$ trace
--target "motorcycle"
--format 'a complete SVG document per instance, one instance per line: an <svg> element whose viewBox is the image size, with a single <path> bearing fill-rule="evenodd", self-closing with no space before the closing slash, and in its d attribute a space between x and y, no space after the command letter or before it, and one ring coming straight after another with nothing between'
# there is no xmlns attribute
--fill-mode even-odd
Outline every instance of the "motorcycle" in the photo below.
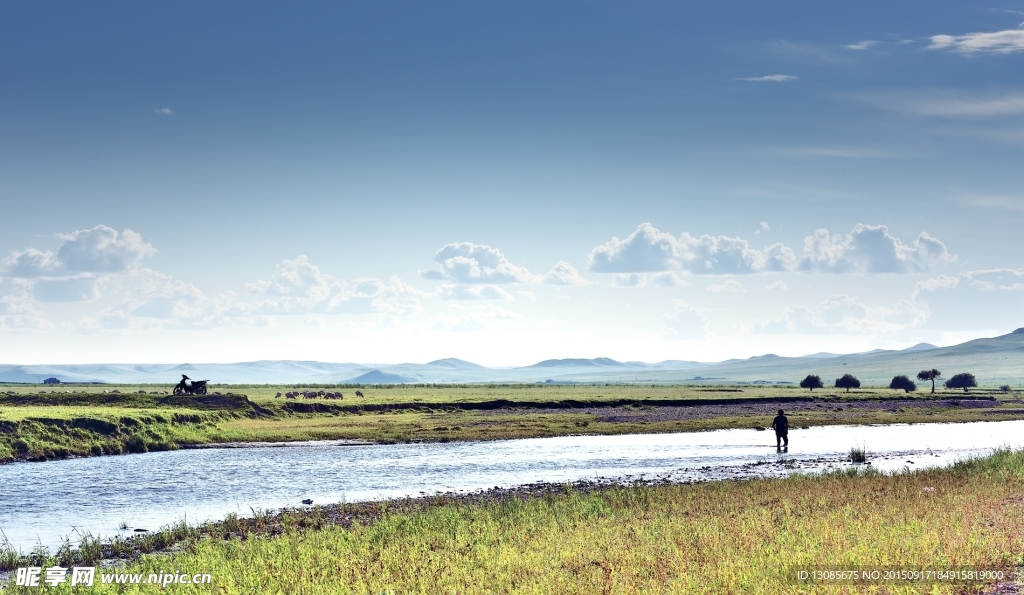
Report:
<svg viewBox="0 0 1024 595"><path fill-rule="evenodd" d="M193 381L183 374L182 380L174 387L173 394L176 395L181 395L185 394L190 395L203 395L207 394L207 386L208 380Z"/></svg>

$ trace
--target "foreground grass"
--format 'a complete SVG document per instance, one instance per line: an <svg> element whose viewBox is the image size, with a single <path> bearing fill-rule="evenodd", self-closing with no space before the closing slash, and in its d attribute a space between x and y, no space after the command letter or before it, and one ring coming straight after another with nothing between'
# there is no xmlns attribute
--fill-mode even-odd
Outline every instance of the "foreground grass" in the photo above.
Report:
<svg viewBox="0 0 1024 595"><path fill-rule="evenodd" d="M175 571L213 574L212 586L172 586L177 592L258 593L581 593L786 593L813 592L944 593L976 592L978 583L895 583L812 585L794 579L797 569L840 567L949 569L962 567L1011 568L1024 563L1024 453L1000 452L991 457L962 463L951 468L894 475L841 473L813 477L653 487L631 487L480 504L450 503L417 513L388 514L369 524L311 530L290 529L274 537L251 535L246 539L201 539L172 556L146 556L126 569L145 574ZM121 587L117 592L136 593L153 589L146 586Z"/></svg>

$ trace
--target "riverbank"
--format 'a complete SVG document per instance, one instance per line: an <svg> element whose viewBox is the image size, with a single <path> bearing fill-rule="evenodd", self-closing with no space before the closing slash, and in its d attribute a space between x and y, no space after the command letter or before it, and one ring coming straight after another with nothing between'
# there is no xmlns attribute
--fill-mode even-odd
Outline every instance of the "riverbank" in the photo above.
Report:
<svg viewBox="0 0 1024 595"><path fill-rule="evenodd" d="M842 424L947 423L992 420L1024 419L1024 405L1017 395L983 391L967 394L952 391L912 396L875 388L843 393L812 393L785 388L737 388L593 386L580 388L452 387L369 389L365 399L295 399L275 398L274 388L259 388L255 397L229 392L196 397L166 395L166 391L99 389L33 391L23 388L0 395L0 462L53 460L62 458L145 452L223 443L252 443L318 440L351 440L374 443L439 442L586 435L686 432L736 428L764 429L779 407L788 411L792 428Z"/></svg>
<svg viewBox="0 0 1024 595"><path fill-rule="evenodd" d="M666 485L657 481L623 486L591 481L566 486L542 484L470 494L369 503L316 506L242 519L235 517L197 529L181 527L123 542L120 565L125 571L145 574L165 572L210 573L214 581L209 587L176 587L188 592L432 593L436 592L697 593L757 593L878 591L960 593L994 585L967 581L936 581L812 584L800 581L797 571L832 568L894 568L936 570L966 567L1009 570L1021 565L1024 546L1024 453L1003 451L986 458L961 462L947 468L886 475L865 469L790 478ZM92 548L93 557L32 560L41 565L95 564L105 553ZM116 592L142 592L147 586L120 586ZM147 549L160 555L138 555Z"/></svg>

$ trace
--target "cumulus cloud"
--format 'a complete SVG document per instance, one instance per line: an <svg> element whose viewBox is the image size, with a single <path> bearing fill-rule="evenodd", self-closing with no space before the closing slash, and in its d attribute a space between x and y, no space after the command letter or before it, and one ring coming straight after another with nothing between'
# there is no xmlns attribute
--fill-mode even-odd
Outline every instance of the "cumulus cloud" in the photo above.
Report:
<svg viewBox="0 0 1024 595"><path fill-rule="evenodd" d="M737 292L742 290L742 284L732 278L720 284L713 284L708 287L708 291L717 292Z"/></svg>
<svg viewBox="0 0 1024 595"><path fill-rule="evenodd" d="M920 326L927 318L927 313L911 302L906 300L898 301L893 307L865 305L859 298L835 294L812 308L800 305L788 307L783 311L782 315L757 321L754 325L753 330L760 333L798 333L805 334L828 333L863 334L892 334L908 328Z"/></svg>
<svg viewBox="0 0 1024 595"><path fill-rule="evenodd" d="M99 225L91 229L78 231L60 236L64 241L57 252L57 257L65 271L77 273L120 273L135 267L142 259L155 253L153 246L143 241L141 235L129 229L124 230L119 236L117 231L104 225Z"/></svg>
<svg viewBox="0 0 1024 595"><path fill-rule="evenodd" d="M543 279L543 283L557 285L570 285L579 286L591 284L590 282L581 276L575 268L567 262L563 261L558 261L547 275Z"/></svg>
<svg viewBox="0 0 1024 595"><path fill-rule="evenodd" d="M775 74L771 75L768 75L756 77L741 77L736 80L758 82L786 82L796 80L798 76L792 75Z"/></svg>
<svg viewBox="0 0 1024 595"><path fill-rule="evenodd" d="M33 296L36 300L44 302L72 302L93 300L99 297L96 277L72 277L71 278L49 279L40 279L35 282L33 288Z"/></svg>
<svg viewBox="0 0 1024 595"><path fill-rule="evenodd" d="M788 287L786 283L780 280L769 284L766 284L765 287L768 291L774 291L783 292L788 291Z"/></svg>
<svg viewBox="0 0 1024 595"><path fill-rule="evenodd" d="M428 279L451 281L466 284L502 284L535 282L539 279L525 268L514 265L497 249L487 245L463 242L447 244L436 253L434 259L438 264L438 269L420 272L422 276Z"/></svg>
<svg viewBox="0 0 1024 595"><path fill-rule="evenodd" d="M506 290L496 285L476 285L470 286L450 284L440 286L438 295L441 299L452 300L502 300L513 301L514 297Z"/></svg>
<svg viewBox="0 0 1024 595"><path fill-rule="evenodd" d="M655 273L648 275L650 283L655 286L662 287L687 286L688 284L683 275L674 271L665 271L667 272Z"/></svg>
<svg viewBox="0 0 1024 595"><path fill-rule="evenodd" d="M644 287L647 283L647 275L643 273L633 273L631 274L617 274L612 277L612 286L617 287Z"/></svg>
<svg viewBox="0 0 1024 595"><path fill-rule="evenodd" d="M157 108L155 109L155 113L160 114L158 115L168 116L173 114L174 113L172 109L168 107L163 107L161 108Z"/></svg>
<svg viewBox="0 0 1024 595"><path fill-rule="evenodd" d="M751 247L745 239L705 235L696 238L685 232L678 238L659 230L648 223L643 223L629 236L624 240L614 237L608 242L593 249L589 255L591 271L601 273L638 273L676 271L683 271L695 274L736 274L790 270L794 268L797 260L794 252L780 243L759 250Z"/></svg>
<svg viewBox="0 0 1024 595"><path fill-rule="evenodd" d="M954 276L940 276L917 283L915 287L915 296L921 292L933 292L956 289L982 291L1024 291L1024 269L990 269L970 271Z"/></svg>
<svg viewBox="0 0 1024 595"><path fill-rule="evenodd" d="M269 279L248 283L244 286L248 292L270 298L256 305L256 311L265 314L304 314L316 312L340 314L389 313L401 315L413 314L422 310L420 299L428 295L395 277L386 282L376 278L361 278L350 282L338 279L323 272L304 255L300 255L294 259L284 261L276 266L274 272Z"/></svg>
<svg viewBox="0 0 1024 595"><path fill-rule="evenodd" d="M664 316L664 335L670 338L681 339L702 339L708 334L708 319L701 311L682 300L673 300L673 309Z"/></svg>
<svg viewBox="0 0 1024 595"><path fill-rule="evenodd" d="M245 284L246 290L252 293L282 296L310 298L317 301L325 299L330 293L333 285L337 285L336 281L323 274L317 266L310 263L306 255L300 255L293 260L285 260L276 266L274 272L269 280L262 280Z"/></svg>
<svg viewBox="0 0 1024 595"><path fill-rule="evenodd" d="M935 35L930 38L931 42L928 49L944 49L966 54L985 53L1006 54L1024 51L1024 29L1014 29L984 33L971 33L959 36L945 35Z"/></svg>
<svg viewBox="0 0 1024 595"><path fill-rule="evenodd" d="M108 274L123 273L137 268L142 259L155 253L153 246L143 241L141 235L127 228L120 234L115 230L104 225L99 225L93 228L59 235L63 242L55 254L49 251L44 252L33 248L14 252L0 262L0 275L19 278L62 277L77 276L83 274Z"/></svg>
<svg viewBox="0 0 1024 595"><path fill-rule="evenodd" d="M891 235L886 226L871 226L859 224L848 234L831 235L826 229L818 229L814 235L805 238L804 255L800 263L801 270L814 270L836 273L891 273L902 274L928 271L933 265L954 260L943 243L923 231L910 246Z"/></svg>

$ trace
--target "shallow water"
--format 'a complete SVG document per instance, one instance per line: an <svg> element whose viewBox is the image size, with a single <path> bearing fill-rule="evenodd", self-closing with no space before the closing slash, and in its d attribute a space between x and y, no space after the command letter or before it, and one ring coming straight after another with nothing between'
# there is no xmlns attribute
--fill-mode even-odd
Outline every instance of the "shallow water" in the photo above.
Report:
<svg viewBox="0 0 1024 595"><path fill-rule="evenodd" d="M867 446L874 467L885 470L943 465L1002 446L1024 447L1024 422L1018 421L878 426L834 426L791 431L789 453L776 454L773 432L741 429L694 433L564 437L480 442L380 445L354 445L331 442L313 442L233 448L195 449L133 455L0 465L0 528L14 547L26 552L38 545L53 547L75 530L108 536L116 535L120 524L152 530L182 519L193 522L223 518L227 513L251 514L251 510L297 506L307 497L320 504L521 485L540 481L557 482L603 478L664 478L682 481L788 474L844 465L851 446Z"/></svg>

